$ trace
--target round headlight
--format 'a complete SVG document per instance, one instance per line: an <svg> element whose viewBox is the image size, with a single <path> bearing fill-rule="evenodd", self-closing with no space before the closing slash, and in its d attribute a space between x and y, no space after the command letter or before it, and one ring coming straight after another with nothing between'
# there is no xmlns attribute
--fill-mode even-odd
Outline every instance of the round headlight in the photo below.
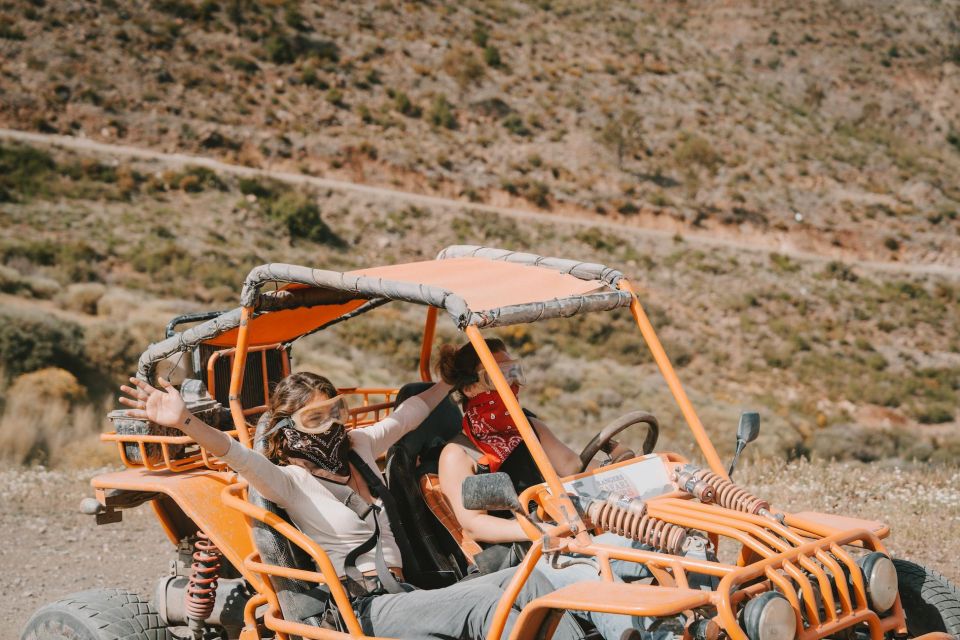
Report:
<svg viewBox="0 0 960 640"><path fill-rule="evenodd" d="M861 559L860 563L864 577L869 604L876 613L883 613L887 611L894 605L898 592L898 580L895 565L889 557L879 552L872 552Z"/></svg>
<svg viewBox="0 0 960 640"><path fill-rule="evenodd" d="M793 640L796 635L796 615L792 606L781 594L774 592L766 592L750 600L743 609L743 627L750 640Z"/></svg>

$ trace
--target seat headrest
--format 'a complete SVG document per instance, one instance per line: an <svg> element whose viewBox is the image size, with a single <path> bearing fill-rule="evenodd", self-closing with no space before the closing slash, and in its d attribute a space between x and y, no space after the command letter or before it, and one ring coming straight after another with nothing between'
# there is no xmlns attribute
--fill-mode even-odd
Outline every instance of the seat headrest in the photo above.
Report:
<svg viewBox="0 0 960 640"><path fill-rule="evenodd" d="M396 446L401 446L414 461L423 452L442 446L462 431L462 412L449 396L442 400L417 429L404 436ZM408 383L399 389L396 400L396 406L400 405L403 401L432 387L434 383L430 382Z"/></svg>

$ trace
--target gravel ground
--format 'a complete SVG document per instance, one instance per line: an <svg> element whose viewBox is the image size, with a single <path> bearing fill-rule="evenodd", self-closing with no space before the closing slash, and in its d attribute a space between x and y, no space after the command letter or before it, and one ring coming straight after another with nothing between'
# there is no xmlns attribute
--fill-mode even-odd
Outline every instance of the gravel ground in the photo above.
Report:
<svg viewBox="0 0 960 640"><path fill-rule="evenodd" d="M0 472L0 495L5 496L0 506L0 526L5 544L0 547L0 566L4 567L4 577L0 582L0 595L7 604L6 624L0 627L0 640L14 640L33 611L43 605L70 593L90 588L107 587L125 587L151 597L155 581L167 571L174 549L158 524L150 507L146 506L125 512L122 523L97 526L92 517L81 514L78 507L81 499L94 495L88 483L98 470L58 471L27 469Z"/></svg>
<svg viewBox="0 0 960 640"><path fill-rule="evenodd" d="M0 594L8 604L7 624L0 628L0 640L14 640L33 610L71 592L97 587L125 587L151 596L155 581L166 572L174 550L156 523L151 508L143 507L125 512L123 523L97 527L92 518L78 513L79 500L92 494L88 482L98 470L60 471L25 469L0 472L0 525L5 543L0 549L0 562L6 571L0 585ZM960 470L951 468L869 466L849 463L817 464L800 463L745 466L737 473L741 482L777 505L795 510L817 510L884 520L894 527L888 545L895 554L933 567L960 584Z"/></svg>

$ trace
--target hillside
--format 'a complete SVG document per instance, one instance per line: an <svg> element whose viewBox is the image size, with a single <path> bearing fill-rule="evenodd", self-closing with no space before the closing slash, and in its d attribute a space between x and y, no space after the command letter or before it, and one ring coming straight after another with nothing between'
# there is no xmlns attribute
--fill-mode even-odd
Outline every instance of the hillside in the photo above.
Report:
<svg viewBox="0 0 960 640"><path fill-rule="evenodd" d="M840 1L743 3L518 1L323 3L243 0L11 1L0 6L0 126L76 135L173 151L191 151L258 167L278 167L480 202L522 205L556 213L618 220L624 224L741 238L777 250L800 248L836 257L959 265L960 157L960 7L958 3Z"/></svg>
<svg viewBox="0 0 960 640"><path fill-rule="evenodd" d="M12 460L70 464L110 459L111 451L92 442L115 385L131 371L142 348L161 337L164 322L179 312L235 306L244 274L258 263L281 261L343 268L428 258L450 243L477 243L610 263L635 276L652 319L718 446L729 449L738 411L750 406L763 412L764 436L754 453L781 458L804 456L873 459L891 457L948 462L958 453L956 395L960 382L960 292L954 280L930 275L914 276L821 260L802 261L774 252L705 247L676 236L671 240L624 228L617 232L558 220L528 221L475 212L387 203L361 194L311 190L261 178L239 178L196 167L176 168L154 161L117 162L108 158L8 144L0 146L0 188L10 196L0 205L2 276L0 347L5 411L0 429L1 449ZM527 361L531 374L525 401L579 447L606 421L635 407L653 410L664 424L663 447L687 449L683 424L627 312L513 327L497 331ZM326 372L341 384L399 384L415 377L422 309L393 305L295 344L296 365ZM446 320L439 331L441 340L463 340Z"/></svg>

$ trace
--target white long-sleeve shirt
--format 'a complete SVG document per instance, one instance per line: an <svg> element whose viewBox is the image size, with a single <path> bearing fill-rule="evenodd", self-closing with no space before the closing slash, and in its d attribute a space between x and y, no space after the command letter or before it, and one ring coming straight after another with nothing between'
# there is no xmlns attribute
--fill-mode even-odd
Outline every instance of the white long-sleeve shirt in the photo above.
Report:
<svg viewBox="0 0 960 640"><path fill-rule="evenodd" d="M227 453L222 459L265 497L285 509L295 525L326 551L340 576L344 576L344 560L347 554L369 538L374 530L374 516L373 511L363 520L353 511L338 500L327 487L305 469L296 465L278 466L260 453L246 447L233 440ZM351 446L372 469L377 470L376 460L403 436L416 428L429 414L431 407L417 395L406 400L389 416L371 426L355 429L348 433ZM402 558L385 512L381 512L379 519L384 557L388 566L402 567ZM375 571L375 548L358 558L357 567L362 572ZM376 504L383 506L379 499Z"/></svg>

